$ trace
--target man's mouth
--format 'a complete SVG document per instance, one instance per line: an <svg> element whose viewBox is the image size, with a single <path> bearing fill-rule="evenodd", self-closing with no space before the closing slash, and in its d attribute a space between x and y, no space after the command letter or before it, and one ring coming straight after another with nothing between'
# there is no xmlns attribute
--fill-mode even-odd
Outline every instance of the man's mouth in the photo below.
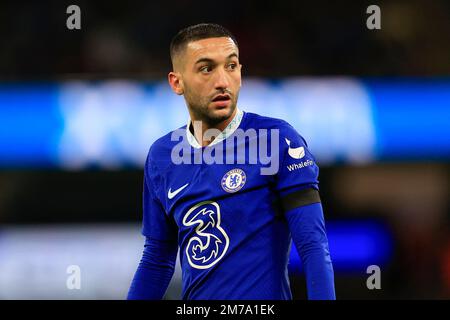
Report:
<svg viewBox="0 0 450 320"><path fill-rule="evenodd" d="M212 99L212 102L225 101L227 101L231 99L231 97L227 94L221 94L219 95L218 95Z"/></svg>

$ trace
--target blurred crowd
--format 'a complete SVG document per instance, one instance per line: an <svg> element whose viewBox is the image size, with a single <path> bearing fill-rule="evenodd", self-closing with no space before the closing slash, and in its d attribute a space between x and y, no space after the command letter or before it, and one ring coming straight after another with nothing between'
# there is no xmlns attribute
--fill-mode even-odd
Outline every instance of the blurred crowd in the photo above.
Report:
<svg viewBox="0 0 450 320"><path fill-rule="evenodd" d="M225 2L176 0L172 1L160 1L94 2L81 0L73 3L65 1L41 1L37 2L5 1L0 2L0 34L3 42L0 52L0 74L3 79L80 77L121 77L164 78L170 68L168 49L171 38L183 27L202 22L213 22L222 24L235 34L239 42L245 74L251 76L277 77L299 75L415 76L444 75L450 73L450 2L446 0L421 1L417 0L367 2L363 1L248 1L230 0ZM70 4L77 4L81 10L81 30L68 30L66 26L67 15L66 10ZM381 10L381 30L368 30L365 23L369 15L366 11L369 4L377 4Z"/></svg>

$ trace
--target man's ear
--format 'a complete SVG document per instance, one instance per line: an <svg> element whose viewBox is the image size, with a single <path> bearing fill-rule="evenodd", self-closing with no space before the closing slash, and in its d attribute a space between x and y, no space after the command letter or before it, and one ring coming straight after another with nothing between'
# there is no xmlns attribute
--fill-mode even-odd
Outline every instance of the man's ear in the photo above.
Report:
<svg viewBox="0 0 450 320"><path fill-rule="evenodd" d="M173 91L178 95L182 95L184 93L183 82L182 84L181 74L178 72L173 72L173 71L168 74L168 81Z"/></svg>

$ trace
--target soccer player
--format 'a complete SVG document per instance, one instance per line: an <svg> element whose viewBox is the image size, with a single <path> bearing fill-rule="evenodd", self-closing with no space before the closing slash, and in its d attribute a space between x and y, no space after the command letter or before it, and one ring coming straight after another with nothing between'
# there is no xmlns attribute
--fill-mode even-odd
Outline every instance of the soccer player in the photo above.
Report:
<svg viewBox="0 0 450 320"><path fill-rule="evenodd" d="M143 255L129 290L128 299L162 299L172 277L178 249L182 270L182 300L239 299L292 300L287 267L292 240L300 255L305 271L308 299L335 299L334 278L323 214L318 189L318 167L302 136L285 121L245 112L236 107L241 84L241 67L237 40L229 31L217 24L198 24L182 30L173 38L170 48L173 70L168 75L169 84L175 93L184 96L190 117L187 125L160 138L151 146L144 169L143 210L143 224L142 233L146 238Z"/></svg>

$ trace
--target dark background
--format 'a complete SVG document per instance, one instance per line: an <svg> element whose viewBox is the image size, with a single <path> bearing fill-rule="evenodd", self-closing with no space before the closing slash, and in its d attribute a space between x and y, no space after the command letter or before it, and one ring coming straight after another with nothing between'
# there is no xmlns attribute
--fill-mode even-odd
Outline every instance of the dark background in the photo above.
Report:
<svg viewBox="0 0 450 320"><path fill-rule="evenodd" d="M437 76L448 75L450 70L450 3L444 0L422 1L417 0L377 1L247 1L229 0L224 2L210 1L130 1L125 2L95 1L41 1L37 2L3 1L0 7L0 35L3 43L0 55L0 75L7 79L33 79L95 76L100 78L119 76L165 78L170 65L168 49L171 38L183 27L202 22L214 22L224 25L238 37L245 76L280 77L299 75L420 76ZM373 31L366 28L366 9L371 3L380 6L382 13L382 29ZM82 21L81 30L69 31L66 27L66 7L76 3L81 9Z"/></svg>

